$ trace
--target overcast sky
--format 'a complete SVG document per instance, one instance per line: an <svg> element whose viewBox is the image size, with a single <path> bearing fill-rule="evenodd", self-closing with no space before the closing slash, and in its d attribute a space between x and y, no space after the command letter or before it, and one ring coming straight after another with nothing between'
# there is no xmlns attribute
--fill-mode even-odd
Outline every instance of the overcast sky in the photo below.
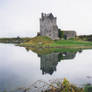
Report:
<svg viewBox="0 0 92 92"><path fill-rule="evenodd" d="M59 28L67 30L74 30L76 31L78 35L83 34L92 34L92 0L0 0L0 37L14 37L18 36L25 37L25 36L32 37L36 35L39 30L39 17L41 16L41 12L49 13L52 12L57 18L57 23L59 27Z"/></svg>

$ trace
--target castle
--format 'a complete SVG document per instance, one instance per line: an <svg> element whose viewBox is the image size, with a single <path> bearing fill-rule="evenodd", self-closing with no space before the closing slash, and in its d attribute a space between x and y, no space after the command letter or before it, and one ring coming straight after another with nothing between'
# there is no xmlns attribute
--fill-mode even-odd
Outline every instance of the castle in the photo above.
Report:
<svg viewBox="0 0 92 92"><path fill-rule="evenodd" d="M58 34L58 27L56 23L56 17L53 16L52 13L48 14L43 14L42 12L42 15L40 19L40 35L43 36L47 36L54 40L57 39L59 39Z"/></svg>
<svg viewBox="0 0 92 92"><path fill-rule="evenodd" d="M52 13L48 14L43 13L41 14L40 23L40 33L38 35L42 36L46 36L51 38L53 40L58 40L60 38L59 35L62 35L62 34L58 34L61 33L59 31L61 30L58 29L57 22L57 18L53 16L53 14ZM76 36L76 32L74 31L68 31L70 30L64 31L63 29L62 33L63 31L63 36L66 40L67 39L74 38Z"/></svg>

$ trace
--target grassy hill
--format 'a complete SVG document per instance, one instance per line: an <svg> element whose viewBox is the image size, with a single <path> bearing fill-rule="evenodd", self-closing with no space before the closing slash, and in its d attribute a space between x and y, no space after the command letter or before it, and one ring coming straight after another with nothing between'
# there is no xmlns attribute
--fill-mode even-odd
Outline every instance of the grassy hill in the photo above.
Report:
<svg viewBox="0 0 92 92"><path fill-rule="evenodd" d="M19 46L28 47L45 48L64 48L79 49L88 49L92 48L92 42L81 40L77 39L63 40L62 39L58 40L53 40L48 37L42 36L36 36L38 37L30 38L19 38L21 37L13 38L0 38L0 42L3 43L15 43L19 45Z"/></svg>
<svg viewBox="0 0 92 92"><path fill-rule="evenodd" d="M50 38L41 36L37 36L39 37L35 37L28 41L23 43L19 44L20 46L29 47L37 47L40 48L38 47L42 48L40 47L45 48L68 48L81 49L85 49L92 48L92 42L80 40L51 40Z"/></svg>
<svg viewBox="0 0 92 92"><path fill-rule="evenodd" d="M38 47L42 47L40 46L44 47L42 46L48 46L53 43L54 43L54 41L47 37L39 36L37 37L35 37L31 39L31 40L20 44L20 46L29 46L33 47L31 46Z"/></svg>

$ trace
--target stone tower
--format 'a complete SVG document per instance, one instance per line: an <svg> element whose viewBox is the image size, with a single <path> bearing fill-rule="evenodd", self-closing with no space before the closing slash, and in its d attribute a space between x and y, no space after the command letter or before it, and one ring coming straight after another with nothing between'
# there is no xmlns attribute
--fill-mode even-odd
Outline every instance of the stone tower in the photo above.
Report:
<svg viewBox="0 0 92 92"><path fill-rule="evenodd" d="M47 36L54 40L59 39L59 36L58 33L59 35L58 28L56 21L57 21L56 17L54 17L52 13L48 14L46 14L42 13L40 20L40 35L43 36Z"/></svg>

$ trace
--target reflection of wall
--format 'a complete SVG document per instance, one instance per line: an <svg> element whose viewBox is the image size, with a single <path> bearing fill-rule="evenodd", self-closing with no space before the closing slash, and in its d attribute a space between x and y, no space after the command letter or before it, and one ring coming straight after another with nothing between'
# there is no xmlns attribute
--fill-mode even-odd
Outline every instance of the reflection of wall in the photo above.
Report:
<svg viewBox="0 0 92 92"><path fill-rule="evenodd" d="M56 67L58 63L60 60L69 59L73 59L75 56L76 52L66 52L62 53L58 52L60 53L53 53L45 55L39 55L41 59L41 60L40 64L41 62L40 67L41 71L42 69L42 74L46 74L47 73L52 75L55 70L56 72Z"/></svg>
<svg viewBox="0 0 92 92"><path fill-rule="evenodd" d="M63 55L63 59L61 60L69 59L73 59L75 57L76 53L77 52L66 52L62 53Z"/></svg>
<svg viewBox="0 0 92 92"><path fill-rule="evenodd" d="M58 63L58 54L60 53L50 53L52 54L45 55L41 55L41 69L43 74L46 73L52 74L55 70L56 72L56 66Z"/></svg>

